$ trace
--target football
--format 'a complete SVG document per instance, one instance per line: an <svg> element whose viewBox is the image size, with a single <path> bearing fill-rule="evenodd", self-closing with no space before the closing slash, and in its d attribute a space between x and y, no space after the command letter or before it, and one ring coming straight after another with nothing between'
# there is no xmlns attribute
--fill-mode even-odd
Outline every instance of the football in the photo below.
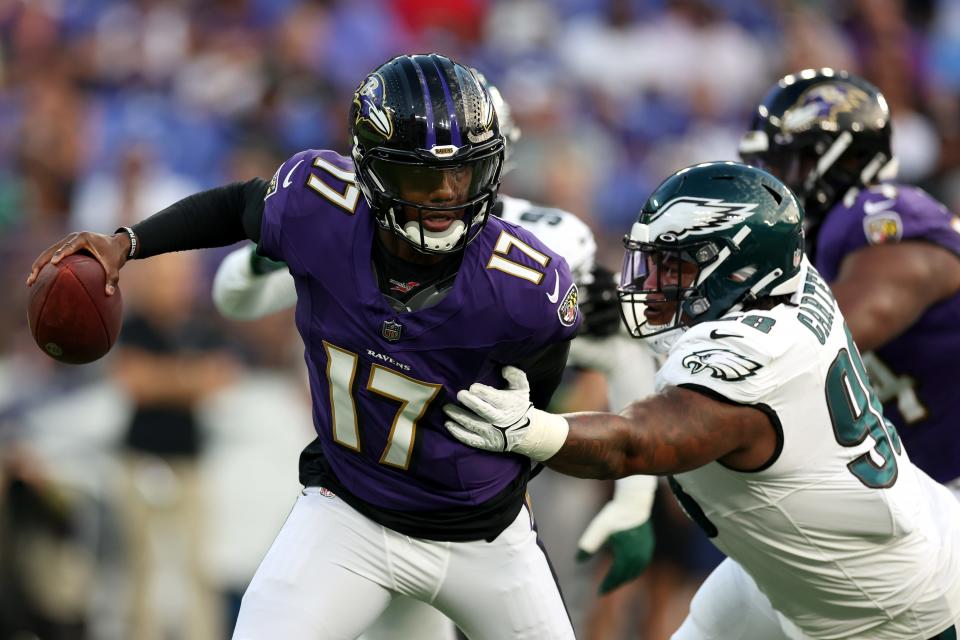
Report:
<svg viewBox="0 0 960 640"><path fill-rule="evenodd" d="M28 294L28 321L31 333L38 346L49 356L61 362L71 364L84 364L98 359L107 353L116 341L122 322L122 302L119 287L111 297L105 294L106 274L99 262L90 255L79 253L64 257L57 265L49 263L43 267Z"/></svg>

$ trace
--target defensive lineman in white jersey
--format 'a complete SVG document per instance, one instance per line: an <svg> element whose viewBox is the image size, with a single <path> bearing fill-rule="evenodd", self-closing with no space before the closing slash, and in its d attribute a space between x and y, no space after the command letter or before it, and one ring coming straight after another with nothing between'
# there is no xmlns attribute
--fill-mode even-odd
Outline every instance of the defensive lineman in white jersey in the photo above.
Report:
<svg viewBox="0 0 960 640"><path fill-rule="evenodd" d="M944 606L953 601L955 620L960 614L960 558L956 522L960 515L955 498L911 464L894 431L886 430L868 399L869 390L857 352L829 290L806 262L797 306L784 305L693 327L677 341L657 378L656 387L698 385L734 403L771 407L783 432L780 454L771 466L749 474L733 473L718 461L674 476L682 504L699 518L716 546L729 557L698 595L691 608L691 616L675 637L699 638L706 627L717 638L735 637L715 623L719 607L739 610L756 605L748 598L736 599L729 583L747 584L754 597L770 601L788 638L926 638L916 631L935 626ZM831 423L831 413L874 425L872 433L841 425L832 440L810 425ZM748 637L773 638L764 623ZM769 326L769 332L738 330L744 325ZM865 413L848 398L860 396ZM891 568L912 567L901 574ZM873 627L886 618L882 631ZM728 620L738 628L742 620Z"/></svg>
<svg viewBox="0 0 960 640"><path fill-rule="evenodd" d="M671 484L683 507L728 557L700 588L674 640L775 640L779 639L944 640L955 638L960 618L960 505L949 491L912 464L892 424L886 419L831 292L803 255L800 209L792 193L768 173L736 163L710 163L685 169L664 182L648 200L628 238L620 290L627 326L636 337L668 336L669 355L656 380L657 395L629 406L620 414L575 414L560 416L529 408L523 373L507 367L508 390L475 385L457 395L464 407L448 405L448 428L464 442L484 449L519 452L562 472L583 477L606 477L638 472L673 474Z"/></svg>

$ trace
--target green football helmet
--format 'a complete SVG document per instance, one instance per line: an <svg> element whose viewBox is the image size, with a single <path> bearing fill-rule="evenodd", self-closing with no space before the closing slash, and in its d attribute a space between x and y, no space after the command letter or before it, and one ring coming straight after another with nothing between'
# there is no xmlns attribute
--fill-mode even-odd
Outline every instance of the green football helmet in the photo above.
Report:
<svg viewBox="0 0 960 640"><path fill-rule="evenodd" d="M795 196L783 183L765 171L735 162L711 162L688 167L670 176L649 197L624 241L626 251L618 290L623 320L633 337L645 338L718 318L748 302L766 297L793 293L798 285L803 252L802 210ZM672 323L652 324L644 312L648 306L678 301ZM678 272L678 282L663 284L667 264Z"/></svg>

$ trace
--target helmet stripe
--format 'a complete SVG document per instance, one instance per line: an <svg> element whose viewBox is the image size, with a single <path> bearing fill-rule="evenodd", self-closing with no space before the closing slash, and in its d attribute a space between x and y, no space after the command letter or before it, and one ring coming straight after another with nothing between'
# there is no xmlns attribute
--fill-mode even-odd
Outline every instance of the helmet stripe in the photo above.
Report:
<svg viewBox="0 0 960 640"><path fill-rule="evenodd" d="M702 269L695 285L699 286L704 283L707 279L732 253L731 249L727 245L721 249L716 258L710 265ZM743 226L735 235L732 240L733 244L739 248L744 239L752 232L749 226Z"/></svg>
<svg viewBox="0 0 960 640"><path fill-rule="evenodd" d="M420 83L424 100L426 123L426 135L425 148L430 149L436 146L436 135L432 99L424 73L418 62L417 58L411 58Z"/></svg>
<svg viewBox="0 0 960 640"><path fill-rule="evenodd" d="M843 131L834 141L824 154L818 160L816 166L817 177L822 177L847 149L853 141L853 136L851 132L847 131Z"/></svg>
<svg viewBox="0 0 960 640"><path fill-rule="evenodd" d="M462 142L456 110L452 97L446 74L440 61L436 55L432 55L431 58L437 70L443 90L447 110L449 117L450 126L451 144L457 147L462 146Z"/></svg>
<svg viewBox="0 0 960 640"><path fill-rule="evenodd" d="M414 66L409 58L405 57L399 61L400 72L394 74L398 83L402 97L400 104L404 104L407 110L406 117L415 117L420 111L419 104L422 99L422 97L416 89L418 84Z"/></svg>

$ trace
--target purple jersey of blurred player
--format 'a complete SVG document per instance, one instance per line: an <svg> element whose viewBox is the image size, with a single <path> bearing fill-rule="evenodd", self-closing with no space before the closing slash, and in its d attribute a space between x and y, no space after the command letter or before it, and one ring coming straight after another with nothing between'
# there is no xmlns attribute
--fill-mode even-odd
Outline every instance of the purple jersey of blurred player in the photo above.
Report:
<svg viewBox="0 0 960 640"><path fill-rule="evenodd" d="M498 385L502 366L535 354L551 344L572 338L580 321L576 306L576 289L566 262L525 230L492 216L479 236L467 247L452 290L437 305L409 313L396 313L378 288L371 262L372 243L378 227L353 179L353 162L333 152L309 150L288 159L274 177L266 198L259 253L287 263L295 280L298 297L295 321L304 343L314 409L314 424L327 462L341 484L356 497L373 506L403 511L439 510L480 504L495 496L529 468L529 461L519 456L491 454L460 444L445 430L442 404L454 401L456 392L477 381Z"/></svg>
<svg viewBox="0 0 960 640"><path fill-rule="evenodd" d="M957 431L957 417L960 413L960 330L960 293L931 307L906 331L864 359L873 384L884 403L884 412L897 427L912 460L935 479L945 483L960 478L960 438ZM960 256L960 219L922 190L911 186L883 184L859 193L851 208L839 203L828 213L818 233L815 266L829 283L835 280L846 256L868 245L912 240L932 243Z"/></svg>

